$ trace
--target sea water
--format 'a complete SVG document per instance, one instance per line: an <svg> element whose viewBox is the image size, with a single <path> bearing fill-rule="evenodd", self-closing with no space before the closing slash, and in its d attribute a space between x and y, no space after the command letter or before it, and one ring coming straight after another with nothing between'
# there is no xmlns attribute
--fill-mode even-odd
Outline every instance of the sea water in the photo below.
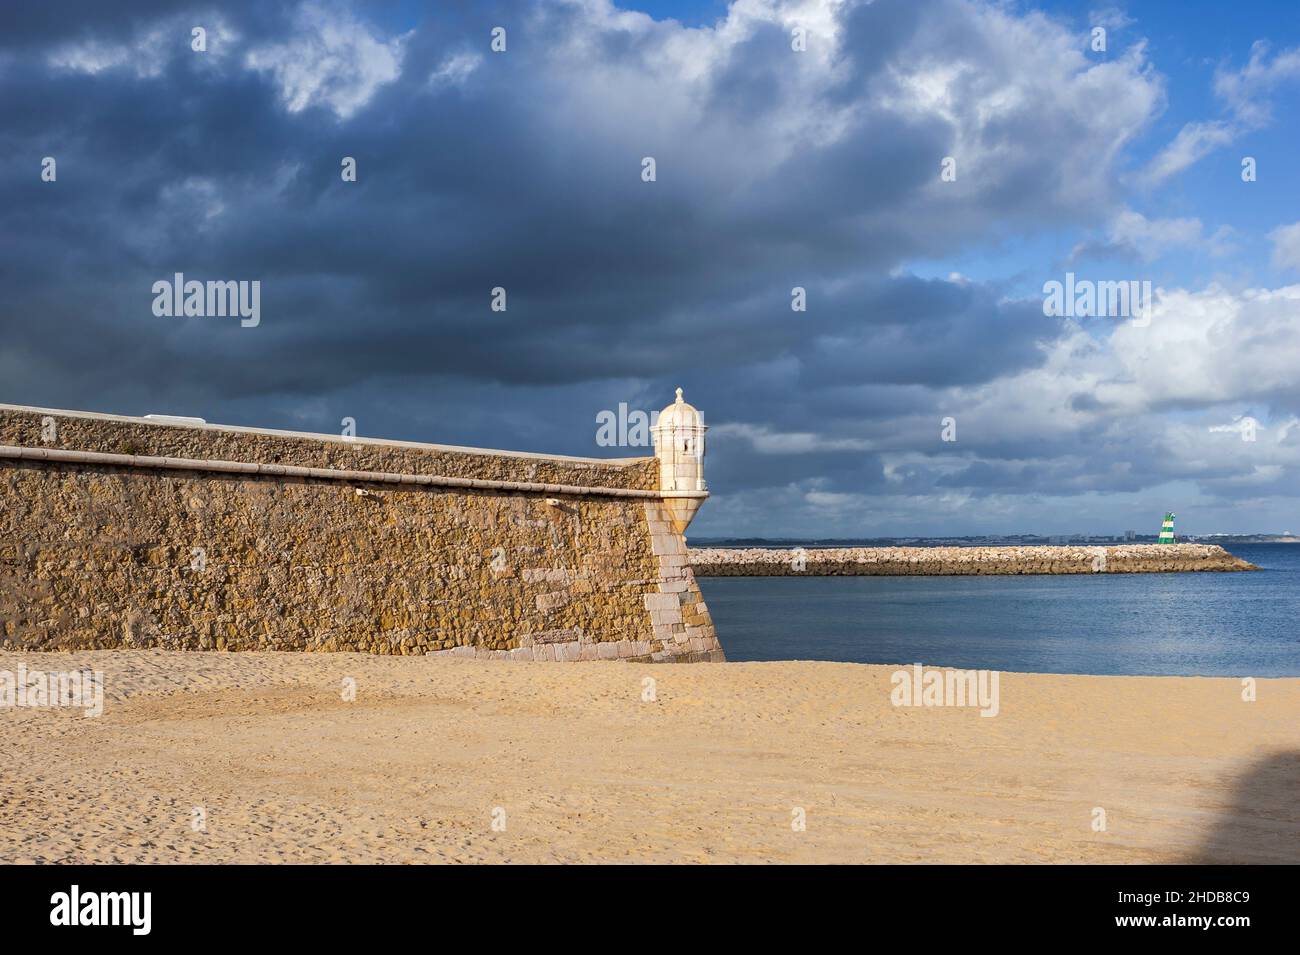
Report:
<svg viewBox="0 0 1300 955"><path fill-rule="evenodd" d="M1300 545L1259 544L1232 546L1229 551L1263 568L1258 572L960 577L808 577L700 578L700 583L728 661L821 660L882 664L910 664L1026 672L1211 676L1300 676Z"/></svg>

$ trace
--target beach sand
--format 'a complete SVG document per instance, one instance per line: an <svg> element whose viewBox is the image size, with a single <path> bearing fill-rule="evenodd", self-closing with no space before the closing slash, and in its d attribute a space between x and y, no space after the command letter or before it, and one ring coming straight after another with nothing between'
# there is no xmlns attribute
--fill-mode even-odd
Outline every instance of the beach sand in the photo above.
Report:
<svg viewBox="0 0 1300 955"><path fill-rule="evenodd" d="M94 719L66 709L0 708L0 862L996 862L1300 862L1300 679L1259 680L1256 702L1243 702L1238 679L1001 675L999 716L986 719L974 709L894 707L890 701L892 667L806 662L646 665L620 663L546 664L335 654L100 651L64 654L0 653L0 669L102 669L106 683L105 712ZM344 678L356 680L356 701L341 699ZM1094 807L1105 809L1106 831L1093 831ZM655 680L655 701L642 701L644 677ZM791 829L796 806L806 814L806 831ZM196 806L206 815L206 831L192 827Z"/></svg>

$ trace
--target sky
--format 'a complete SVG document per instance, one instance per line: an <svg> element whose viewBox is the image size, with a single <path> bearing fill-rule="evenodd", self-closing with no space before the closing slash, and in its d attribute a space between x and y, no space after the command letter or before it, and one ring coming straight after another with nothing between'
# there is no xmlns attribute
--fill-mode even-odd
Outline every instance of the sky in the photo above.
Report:
<svg viewBox="0 0 1300 955"><path fill-rule="evenodd" d="M599 422L662 409L680 386L710 426L705 469L712 495L689 530L693 537L1154 533L1168 509L1186 534L1300 531L1300 21L1293 2L1080 4L938 0L618 0L523 2L53 2L0 9L0 402L112 413L193 415L221 423L340 434L349 419L362 436L601 457L648 455L650 448L604 442ZM226 315L159 314L157 287L181 272L187 281L260 283L257 324ZM1150 282L1150 310L1044 308L1052 285Z"/></svg>

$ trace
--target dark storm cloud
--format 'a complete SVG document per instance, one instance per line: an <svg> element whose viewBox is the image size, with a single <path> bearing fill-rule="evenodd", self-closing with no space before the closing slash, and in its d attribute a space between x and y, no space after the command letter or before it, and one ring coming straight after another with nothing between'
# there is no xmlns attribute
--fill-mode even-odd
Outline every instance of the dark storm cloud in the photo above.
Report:
<svg viewBox="0 0 1300 955"><path fill-rule="evenodd" d="M467 46L429 23L407 45L400 79L379 88L365 111L342 122L320 104L286 115L267 76L240 69L233 52L215 70L185 47L185 23L204 18L198 7L164 18L176 35L137 54L159 59L158 76L137 77L128 63L92 75L49 67L38 54L69 42L133 43L152 20L148 10L121 24L89 16L75 32L50 30L45 49L31 43L41 20L22 28L24 58L7 79L21 107L6 107L7 217L22 237L5 259L29 280L8 295L9 308L49 315L54 304L79 331L165 367L183 366L190 386L231 397L253 390L313 393L349 384L376 372L461 375L509 382L562 383L612 377L660 378L687 348L707 366L736 366L809 345L808 334L869 326L876 303L835 296L801 326L787 310L791 285L836 277L851 265L897 261L869 234L845 243L847 222L919 187L915 141L886 124L872 127L886 148L869 150L866 129L815 155L802 174L792 158L733 196L708 196L667 162L660 183L640 182L638 152L624 152L621 171L558 142L532 116L527 90L542 57L529 52L530 33L515 31L520 52L485 60L469 88L429 89L427 78L444 58ZM264 284L266 324L254 339L221 327L196 336L166 328L148 311L150 283L177 270L195 278L257 276ZM769 63L777 37L769 28L735 50L713 93L724 100L741 95L745 63ZM292 18L222 9L244 45L271 43L267 23L279 23L292 39ZM19 327L14 345L60 369L74 354L46 349L48 328ZM911 316L934 319L926 287L914 284L920 294L912 307L895 294L888 326L902 328ZM57 190L22 173L48 151L61 163ZM488 290L500 284L511 296L507 315L487 312ZM339 181L338 161L355 155L361 178L355 186ZM981 375L1033 358L1027 349L1011 350ZM904 358L890 361L897 374L923 375ZM884 360L867 357L859 372L870 378ZM580 30L575 14L554 26ZM74 266L80 281L59 281Z"/></svg>
<svg viewBox="0 0 1300 955"><path fill-rule="evenodd" d="M882 451L951 455L935 438L946 394L1038 368L1062 328L992 284L918 278L898 268L913 257L941 258L1015 228L1058 225L1108 199L1107 152L1150 114L1138 64L1075 87L1060 30L1028 49L1023 41L1046 26L977 5L853 4L832 33L813 23L808 54L792 55L786 24L736 21L734 41L590 4L391 5L362 13L345 4L59 4L9 11L0 40L0 326L5 336L3 401L137 413L168 410L238 423L334 430L342 414L357 417L365 434L579 453L646 453L593 447L594 415L621 402L651 412L681 383L711 422L745 424L711 443L714 488L777 489L816 477L827 492L896 494ZM187 278L261 280L261 326L242 330L234 320L154 317L151 284L183 271ZM907 468L909 493L947 485L1025 488L1052 468L993 463ZM950 101L934 94L944 68L968 77ZM938 182L939 159L957 154L959 182ZM1111 106L1108 118L1057 104L1082 99ZM209 28L209 53L189 51L192 25ZM489 30L506 24L510 51L490 53ZM41 156L58 158L58 183L39 181ZM356 157L359 182L340 181L341 157ZM640 180L642 156L657 158L658 182ZM488 309L493 287L507 289L508 312ZM808 311L790 311L792 287L807 289ZM1100 400L1081 395L1078 412L1097 412ZM816 433L805 445L782 435Z"/></svg>

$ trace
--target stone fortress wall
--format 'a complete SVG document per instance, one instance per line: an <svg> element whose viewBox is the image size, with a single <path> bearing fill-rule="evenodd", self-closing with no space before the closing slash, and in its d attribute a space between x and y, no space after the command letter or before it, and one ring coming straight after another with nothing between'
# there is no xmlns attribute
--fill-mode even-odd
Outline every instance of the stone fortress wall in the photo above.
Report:
<svg viewBox="0 0 1300 955"><path fill-rule="evenodd" d="M598 460L154 420L0 405L0 648L42 650L122 647L233 650L367 651L379 654L445 654L499 659L685 661L721 660L724 656L687 558L683 532L702 497L702 422L683 413L680 395L674 416L699 433L656 432L657 457ZM687 475L674 456L666 469L663 455L700 439L695 472Z"/></svg>

